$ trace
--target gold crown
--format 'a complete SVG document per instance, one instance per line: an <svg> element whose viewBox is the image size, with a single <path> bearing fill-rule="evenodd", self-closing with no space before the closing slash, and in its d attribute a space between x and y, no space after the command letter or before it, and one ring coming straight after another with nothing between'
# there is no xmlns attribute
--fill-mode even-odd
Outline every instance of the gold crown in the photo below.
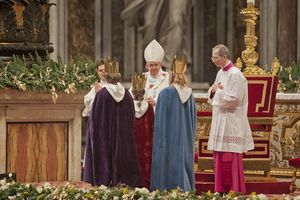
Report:
<svg viewBox="0 0 300 200"><path fill-rule="evenodd" d="M108 57L104 59L105 71L106 73L111 74L118 74L119 72L119 63L117 59L115 57L113 60L109 57Z"/></svg>
<svg viewBox="0 0 300 200"><path fill-rule="evenodd" d="M137 91L144 90L146 83L146 78L144 74L134 74L131 79L132 81L132 89L135 90L139 90Z"/></svg>
<svg viewBox="0 0 300 200"><path fill-rule="evenodd" d="M186 70L187 66L187 60L185 56L183 55L176 56L175 54L173 61L173 72L175 72L177 74L184 74Z"/></svg>

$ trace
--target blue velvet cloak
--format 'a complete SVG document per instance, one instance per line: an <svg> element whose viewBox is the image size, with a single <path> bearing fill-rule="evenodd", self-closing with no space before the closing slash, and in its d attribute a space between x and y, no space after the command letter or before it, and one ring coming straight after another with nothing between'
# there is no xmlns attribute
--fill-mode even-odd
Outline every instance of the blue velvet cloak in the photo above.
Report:
<svg viewBox="0 0 300 200"><path fill-rule="evenodd" d="M132 97L126 89L124 99L118 103L117 103L109 93L105 87L96 94L91 112L89 118L87 130L86 143L85 160L83 176L83 180L94 185L99 185L114 186L120 183L126 184L132 187L140 186L142 185L141 180L140 169L137 156L134 134L134 126L135 112Z"/></svg>
<svg viewBox="0 0 300 200"><path fill-rule="evenodd" d="M171 86L161 91L157 101L155 113L154 131L151 178L151 190L159 189L162 190L166 189L169 190L178 187L186 191L194 190L194 148L196 115L195 102L192 94L187 101L183 104L180 99L177 90Z"/></svg>

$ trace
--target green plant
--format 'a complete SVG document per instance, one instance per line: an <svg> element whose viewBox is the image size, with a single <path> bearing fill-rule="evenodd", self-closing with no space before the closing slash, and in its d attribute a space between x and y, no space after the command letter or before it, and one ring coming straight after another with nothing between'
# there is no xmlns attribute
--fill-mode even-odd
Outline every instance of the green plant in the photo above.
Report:
<svg viewBox="0 0 300 200"><path fill-rule="evenodd" d="M300 62L296 63L295 61L288 66L284 67L281 66L278 74L279 76L279 84L278 89L280 92L293 93L300 93Z"/></svg>
<svg viewBox="0 0 300 200"><path fill-rule="evenodd" d="M8 88L17 89L24 92L28 90L33 91L48 92L52 94L53 101L56 102L57 97L57 92L75 93L79 91L83 91L89 89L92 84L97 80L97 76L95 72L95 63L87 58L81 57L76 57L66 64L65 65L59 57L57 63L48 57L46 61L42 61L41 57L37 54L34 56L30 55L30 61L23 57L22 58L15 56L12 61L5 63L0 60L0 88Z"/></svg>

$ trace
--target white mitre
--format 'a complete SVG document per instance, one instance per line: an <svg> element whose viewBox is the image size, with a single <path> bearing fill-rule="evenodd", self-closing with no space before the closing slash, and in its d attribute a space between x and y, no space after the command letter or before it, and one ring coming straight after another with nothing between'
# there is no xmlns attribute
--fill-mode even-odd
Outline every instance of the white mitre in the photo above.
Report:
<svg viewBox="0 0 300 200"><path fill-rule="evenodd" d="M145 49L144 54L145 61L148 62L154 61L155 62L159 62L161 63L164 57L164 51L161 45L160 45L155 39L151 41Z"/></svg>

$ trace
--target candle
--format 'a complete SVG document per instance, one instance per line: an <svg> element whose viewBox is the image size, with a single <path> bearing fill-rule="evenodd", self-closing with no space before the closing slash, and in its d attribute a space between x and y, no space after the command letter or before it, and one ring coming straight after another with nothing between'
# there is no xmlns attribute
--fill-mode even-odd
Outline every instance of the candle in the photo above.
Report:
<svg viewBox="0 0 300 200"><path fill-rule="evenodd" d="M252 3L254 5L255 4L255 0L247 0L247 3Z"/></svg>

